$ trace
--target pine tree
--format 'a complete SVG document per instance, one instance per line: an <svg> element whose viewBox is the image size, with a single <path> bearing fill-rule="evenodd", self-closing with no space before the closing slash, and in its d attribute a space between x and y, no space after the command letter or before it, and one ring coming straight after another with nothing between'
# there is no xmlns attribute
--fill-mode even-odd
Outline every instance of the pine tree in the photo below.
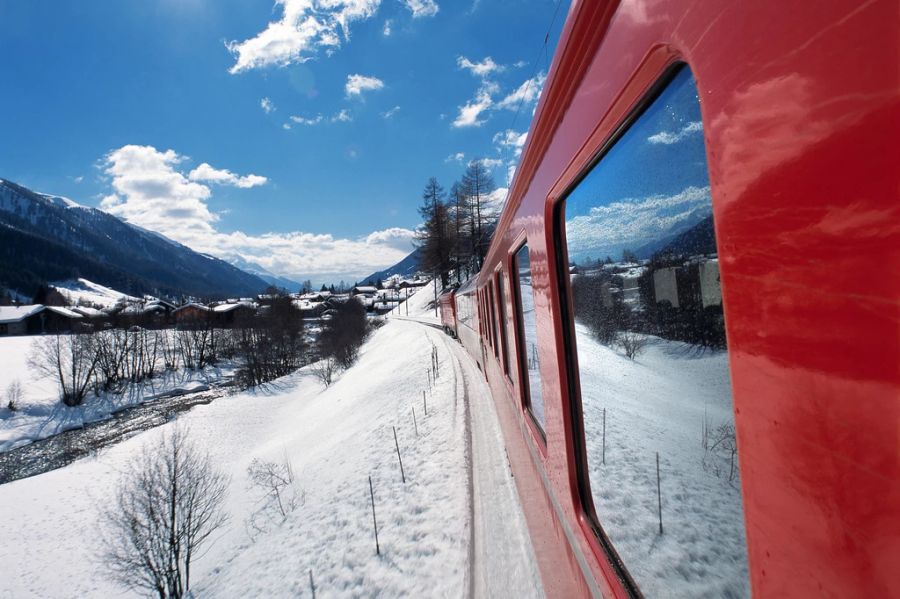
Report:
<svg viewBox="0 0 900 599"><path fill-rule="evenodd" d="M423 204L419 210L424 222L421 229L417 234L417 244L420 249L419 269L431 272L440 277L442 285L446 287L449 282L449 272L453 266L452 261L453 242L451 236L449 212L444 201L444 190L433 176L427 183L423 193Z"/></svg>
<svg viewBox="0 0 900 599"><path fill-rule="evenodd" d="M462 186L466 195L470 199L473 222L473 259L475 270L480 269L490 241L489 237L493 229L493 218L487 212L485 204L488 197L496 188L492 175L480 158L470 162L462 178Z"/></svg>

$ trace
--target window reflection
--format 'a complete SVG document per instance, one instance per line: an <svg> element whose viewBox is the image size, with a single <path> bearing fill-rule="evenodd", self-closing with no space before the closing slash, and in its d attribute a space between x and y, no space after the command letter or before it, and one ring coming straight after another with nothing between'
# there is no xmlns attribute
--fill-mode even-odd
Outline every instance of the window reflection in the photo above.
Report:
<svg viewBox="0 0 900 599"><path fill-rule="evenodd" d="M543 431L545 424L545 417L540 374L538 351L537 329L535 315L535 305L532 284L532 276L528 251L528 246L524 245L517 253L515 258L518 288L520 339L520 345L519 352L522 369L527 375L524 379L524 384L527 388L528 407L536 421Z"/></svg>
<svg viewBox="0 0 900 599"><path fill-rule="evenodd" d="M736 597L749 595L743 513L718 263L699 103L692 74L684 67L564 202L565 224L590 490L598 520L635 582L647 596Z"/></svg>

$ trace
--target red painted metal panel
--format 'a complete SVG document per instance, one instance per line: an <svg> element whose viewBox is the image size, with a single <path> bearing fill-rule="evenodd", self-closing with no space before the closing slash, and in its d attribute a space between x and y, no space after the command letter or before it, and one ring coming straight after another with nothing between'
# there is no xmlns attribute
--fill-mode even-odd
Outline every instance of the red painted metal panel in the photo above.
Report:
<svg viewBox="0 0 900 599"><path fill-rule="evenodd" d="M771 1L633 0L619 3L574 2L508 202L477 285L482 290L494 270L527 236L533 274L546 419L546 455L537 449L515 389L505 379L498 361L472 336L463 342L481 361L493 391L547 591L550 596L584 596L594 589L608 596L626 596L582 512L576 479L566 355L563 343L555 237L551 225L554 206L673 63L688 62L698 83L705 131L728 333L753 593L762 597L900 596L895 567L900 561L900 186L900 6L893 0L816 2L814 11Z"/></svg>

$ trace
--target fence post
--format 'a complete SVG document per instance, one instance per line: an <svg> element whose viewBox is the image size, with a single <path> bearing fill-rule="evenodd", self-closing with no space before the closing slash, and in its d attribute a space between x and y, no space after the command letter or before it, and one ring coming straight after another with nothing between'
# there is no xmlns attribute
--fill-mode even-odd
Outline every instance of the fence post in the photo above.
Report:
<svg viewBox="0 0 900 599"><path fill-rule="evenodd" d="M659 535L663 535L663 527L661 505L661 494L660 475L659 454L660 453L656 452L656 462L657 480L658 502L659 531Z"/></svg>
<svg viewBox="0 0 900 599"><path fill-rule="evenodd" d="M412 407L412 414L414 422L415 432L416 436L418 436L417 425L414 407Z"/></svg>
<svg viewBox="0 0 900 599"><path fill-rule="evenodd" d="M398 457L398 461L400 466L401 472L402 481L405 485L405 475L402 463L402 459L401 456L396 432L396 428L392 426L394 436L395 440L395 445Z"/></svg>
<svg viewBox="0 0 900 599"><path fill-rule="evenodd" d="M375 507L373 487L370 474L368 479L370 490L370 495L372 508L373 522L376 546L376 554L380 556L380 549L378 539L378 534Z"/></svg>

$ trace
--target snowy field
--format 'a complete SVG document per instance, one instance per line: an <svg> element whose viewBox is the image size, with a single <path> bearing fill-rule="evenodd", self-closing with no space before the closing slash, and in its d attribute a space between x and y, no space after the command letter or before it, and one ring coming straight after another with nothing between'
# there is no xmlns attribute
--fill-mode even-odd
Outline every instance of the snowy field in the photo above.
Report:
<svg viewBox="0 0 900 599"><path fill-rule="evenodd" d="M650 343L632 362L621 351L599 344L580 322L576 328L590 477L597 516L639 587L649 597L749 597L747 558L738 472L731 481L728 459L708 454L701 444L704 417L713 431L722 423L733 423L727 353L649 337ZM656 464L656 452L660 457L663 533L659 534ZM606 451L603 465L603 408L606 412Z"/></svg>
<svg viewBox="0 0 900 599"><path fill-rule="evenodd" d="M54 381L38 377L28 363L32 348L43 337L39 336L18 336L14 337L0 337L0 452L8 450L85 424L107 418L112 413L177 390L188 392L204 390L211 384L232 375L234 368L230 366L210 367L199 370L161 371L155 378L129 386L124 394L88 395L83 405L71 409L62 404L58 387ZM14 412L7 409L6 390L13 381L21 382L23 396L18 410Z"/></svg>
<svg viewBox="0 0 900 599"><path fill-rule="evenodd" d="M51 286L61 293L67 300L69 305L87 305L105 308L114 306L121 301L132 301L139 302L140 298L130 296L86 279L80 278L78 279L51 283Z"/></svg>
<svg viewBox="0 0 900 599"><path fill-rule="evenodd" d="M455 597L466 594L470 540L468 510L464 403L458 400L445 347L442 378L428 398L428 417L421 411L432 338L443 335L414 323L392 321L377 331L364 348L358 364L326 390L301 371L270 386L265 392L239 394L198 407L178 419L231 477L227 509L232 519L227 529L195 567L194 590L199 597L310 597L310 571L318 596ZM5 515L0 534L0 561L3 565L0 592L16 597L115 597L129 595L103 577L103 565L97 562L96 507L109 501L119 469L128 458L171 425L146 432L63 469L0 486L0 512ZM276 461L289 457L305 496L304 504L281 525L251 541L245 521L255 509L257 497L248 487L246 469L253 458ZM374 483L382 556L375 556L367 478L370 474ZM391 427L396 426L408 483L401 482ZM412 420L412 407L417 408L418 438Z"/></svg>

